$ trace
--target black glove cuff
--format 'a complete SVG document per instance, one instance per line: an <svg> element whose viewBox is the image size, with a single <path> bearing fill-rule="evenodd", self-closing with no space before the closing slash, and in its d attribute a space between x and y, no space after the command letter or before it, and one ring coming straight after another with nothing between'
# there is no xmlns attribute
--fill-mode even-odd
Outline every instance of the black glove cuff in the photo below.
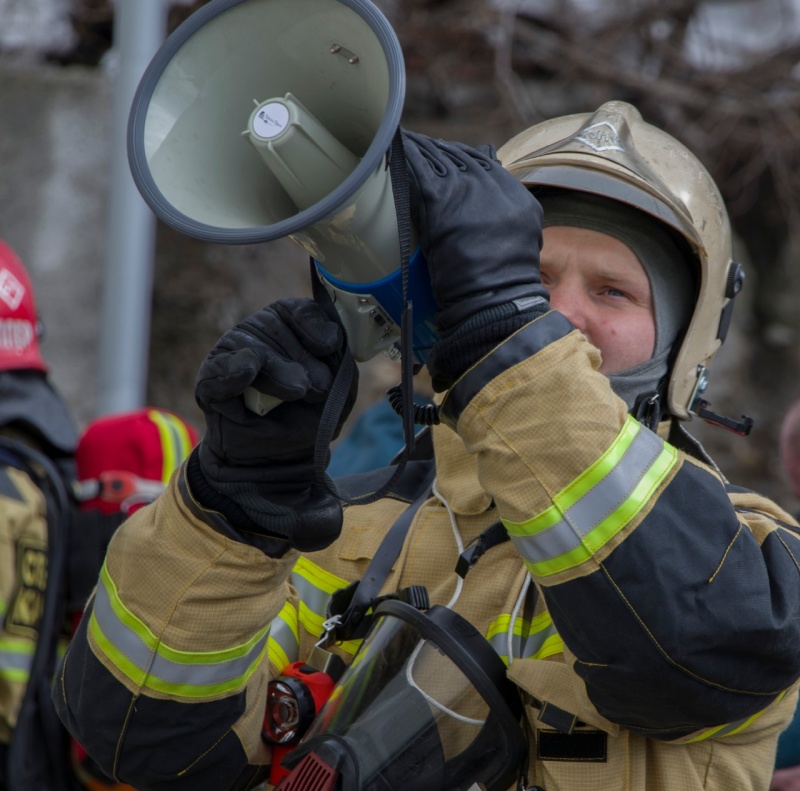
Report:
<svg viewBox="0 0 800 791"><path fill-rule="evenodd" d="M259 527L235 501L219 492L215 486L206 475L199 459L199 444L192 452L186 464L186 477L193 496L198 503L205 509L218 512L233 525L242 530L263 533ZM275 537L282 537L275 534Z"/></svg>
<svg viewBox="0 0 800 791"><path fill-rule="evenodd" d="M516 331L550 310L547 299L539 298L534 300L522 300L491 307L471 316L443 337L433 348L427 362L435 392L446 391L473 365Z"/></svg>
<svg viewBox="0 0 800 791"><path fill-rule="evenodd" d="M342 507L332 480L327 477L325 484L310 483L306 491L299 498L297 491L292 492L292 505L276 503L281 493L270 489L266 484L248 481L222 482L211 479L206 473L200 457L204 449L202 441L191 455L187 464L187 480L195 500L204 507L218 512L239 532L286 540L294 547L302 551L314 551L325 548L339 536L343 519Z"/></svg>

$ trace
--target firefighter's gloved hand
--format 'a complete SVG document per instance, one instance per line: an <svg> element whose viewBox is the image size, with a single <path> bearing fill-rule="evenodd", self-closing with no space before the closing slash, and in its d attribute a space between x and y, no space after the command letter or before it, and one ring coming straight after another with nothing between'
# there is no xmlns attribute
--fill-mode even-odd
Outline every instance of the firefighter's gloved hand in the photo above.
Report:
<svg viewBox="0 0 800 791"><path fill-rule="evenodd" d="M217 343L200 367L195 388L196 401L206 416L206 433L189 464L189 480L194 495L205 507L222 512L239 532L283 538L303 552L327 547L340 533L342 517L341 502L314 476L314 452L321 417L333 380L348 350L343 328L329 319L319 305L311 299L285 299L255 313L225 334ZM242 392L251 386L263 393L278 398L282 402L262 417L246 408ZM352 408L358 384L355 376L336 434Z"/></svg>
<svg viewBox="0 0 800 791"><path fill-rule="evenodd" d="M434 295L438 308L435 321L441 340L432 351L427 363L436 391L445 390L476 361L519 328L549 309L549 294L540 281L539 258L542 235L542 208L526 187L500 165L491 146L472 147L456 142L446 142L403 130L403 141L408 168L412 219L420 235L420 243L428 263Z"/></svg>

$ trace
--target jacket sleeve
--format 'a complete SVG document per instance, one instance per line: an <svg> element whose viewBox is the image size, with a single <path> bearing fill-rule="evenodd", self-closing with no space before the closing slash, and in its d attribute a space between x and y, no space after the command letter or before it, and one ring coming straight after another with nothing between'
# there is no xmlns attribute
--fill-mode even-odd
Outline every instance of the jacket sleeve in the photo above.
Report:
<svg viewBox="0 0 800 791"><path fill-rule="evenodd" d="M53 696L59 714L68 729L110 776L144 790L230 791L251 788L268 774L270 754L260 737L267 683L272 672L268 656L269 625L292 597L287 579L296 555L292 552L277 560L215 528L216 515L203 510L191 497L180 468L164 494L149 507L139 510L115 533L93 595L60 670Z"/></svg>
<svg viewBox="0 0 800 791"><path fill-rule="evenodd" d="M524 327L468 371L447 395L441 411L477 458L481 485L491 494L510 536L544 595L553 619L593 705L609 721L660 740L691 740L741 732L754 724L760 714L785 695L800 676L800 544L791 518L770 501L747 492L731 490L714 470L695 461L631 418L603 375L598 374L599 354L554 311Z"/></svg>

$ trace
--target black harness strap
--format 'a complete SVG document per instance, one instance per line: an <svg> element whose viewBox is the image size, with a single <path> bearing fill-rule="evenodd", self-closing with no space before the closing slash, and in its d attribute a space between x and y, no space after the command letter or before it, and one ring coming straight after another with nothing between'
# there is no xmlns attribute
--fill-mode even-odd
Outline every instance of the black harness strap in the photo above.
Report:
<svg viewBox="0 0 800 791"><path fill-rule="evenodd" d="M508 533L502 522L496 522L481 533L474 542L461 553L458 559L455 571L461 578L465 578L468 571L474 567L485 552L493 547L510 540Z"/></svg>
<svg viewBox="0 0 800 791"><path fill-rule="evenodd" d="M335 620L332 636L336 641L363 638L369 626L368 612L377 601L380 590L388 576L403 546L414 517L422 504L430 496L430 486L426 486L422 494L417 497L400 516L388 531L371 561L362 579L334 593L329 603L327 616L329 620ZM427 591L421 586L413 586L400 592L381 598L400 598L420 609L428 609Z"/></svg>
<svg viewBox="0 0 800 791"><path fill-rule="evenodd" d="M404 402L410 406L412 402L413 356L412 332L413 328L412 304L408 297L408 274L411 238L410 202L407 169L401 133L398 127L388 153L387 166L390 172L398 229L403 306L401 325L401 384ZM314 457L315 478L322 487L331 490L325 472L328 462L328 452L345 405L356 370L352 354L346 353L334 379L321 417ZM331 320L341 323L331 297L321 282L316 270L315 261L310 259L313 298L323 307ZM403 472L405 461L405 456L398 465L393 475L377 492L356 500L346 498L336 491L331 492L342 501L352 505L363 505L372 503L383 497ZM408 455L413 455L415 442L413 410L408 408L403 416L403 433Z"/></svg>

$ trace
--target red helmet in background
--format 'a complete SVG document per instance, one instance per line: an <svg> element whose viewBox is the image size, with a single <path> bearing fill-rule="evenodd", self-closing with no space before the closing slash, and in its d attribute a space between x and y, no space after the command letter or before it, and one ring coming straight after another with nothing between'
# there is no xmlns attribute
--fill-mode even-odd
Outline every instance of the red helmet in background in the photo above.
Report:
<svg viewBox="0 0 800 791"><path fill-rule="evenodd" d="M188 455L198 440L197 430L178 415L167 410L148 407L129 412L101 417L88 424L79 441L75 455L77 477L80 484L90 495L81 502L84 509L95 508L107 514L122 510L128 513L155 498L165 486L173 472ZM96 481L95 490L89 485Z"/></svg>
<svg viewBox="0 0 800 791"><path fill-rule="evenodd" d="M47 367L40 353L38 338L38 319L33 290L28 274L19 258L7 244L0 240L0 370L32 369L47 372Z"/></svg>

